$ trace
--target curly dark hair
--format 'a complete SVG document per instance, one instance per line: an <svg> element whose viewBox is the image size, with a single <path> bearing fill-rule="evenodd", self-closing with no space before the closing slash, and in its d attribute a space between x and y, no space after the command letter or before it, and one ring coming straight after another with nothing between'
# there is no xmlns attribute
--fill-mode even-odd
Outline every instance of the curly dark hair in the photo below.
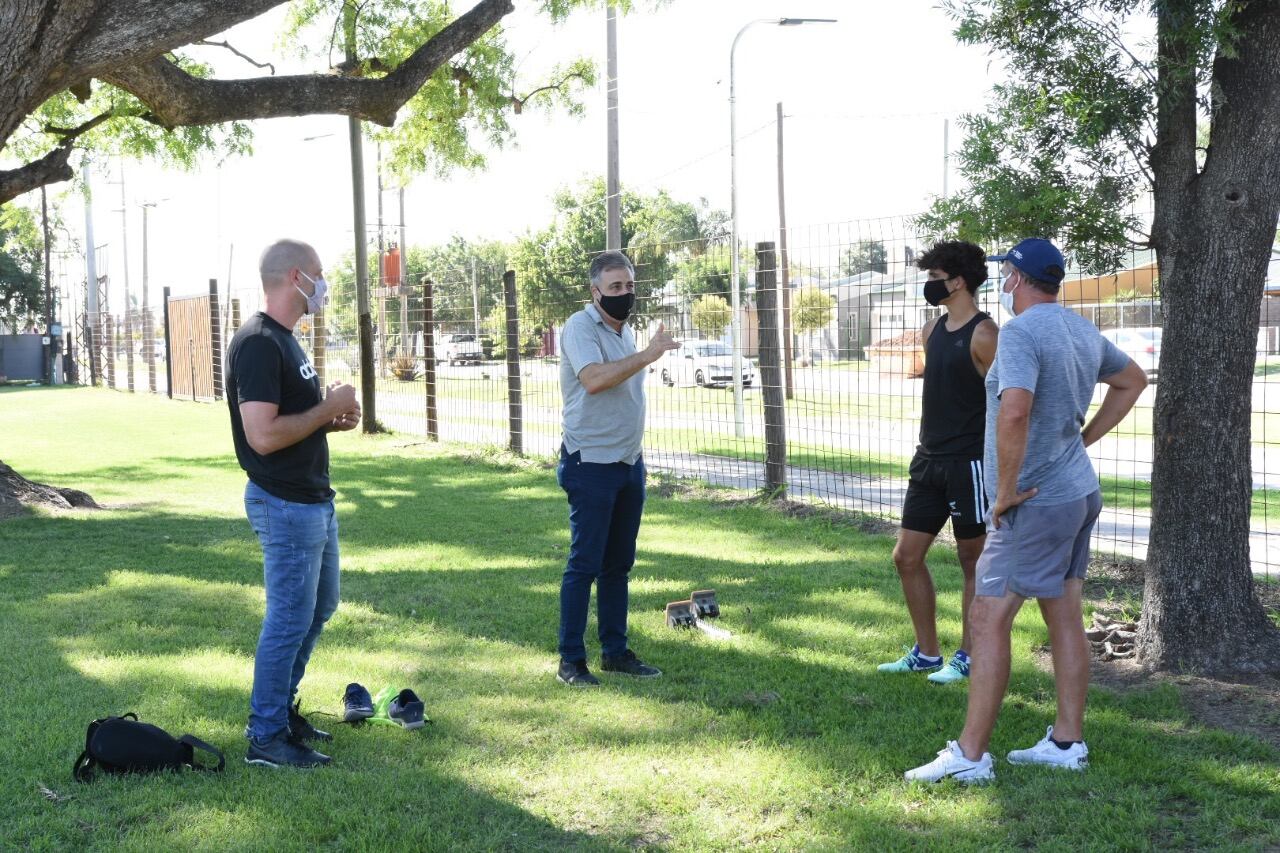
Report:
<svg viewBox="0 0 1280 853"><path fill-rule="evenodd" d="M921 270L939 269L953 276L962 276L971 295L976 293L978 289L988 278L988 271L986 253L980 246L966 241L943 241L936 244L917 259L916 265Z"/></svg>

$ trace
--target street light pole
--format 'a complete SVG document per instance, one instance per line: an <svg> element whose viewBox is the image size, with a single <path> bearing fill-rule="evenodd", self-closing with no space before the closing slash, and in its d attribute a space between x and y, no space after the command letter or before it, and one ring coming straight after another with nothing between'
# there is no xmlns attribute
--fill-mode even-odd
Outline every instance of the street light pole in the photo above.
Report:
<svg viewBox="0 0 1280 853"><path fill-rule="evenodd" d="M752 26L763 23L781 26L796 26L808 23L835 23L837 19L797 18L766 18L750 21L739 30L732 43L730 54L729 95L730 112L731 206L731 294L734 404L735 416L735 435L739 438L744 437L744 411L742 369L742 350L743 344L741 323L739 265L736 148L736 112L735 57L737 45L743 34Z"/></svg>

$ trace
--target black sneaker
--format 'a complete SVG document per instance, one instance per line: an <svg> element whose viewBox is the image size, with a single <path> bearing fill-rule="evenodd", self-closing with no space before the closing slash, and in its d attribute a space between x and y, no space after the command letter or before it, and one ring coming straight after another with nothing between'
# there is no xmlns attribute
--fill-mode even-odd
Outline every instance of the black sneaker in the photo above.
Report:
<svg viewBox="0 0 1280 853"><path fill-rule="evenodd" d="M316 728L300 713L300 701L288 707L288 727L291 734L296 738L303 741L322 741L327 742L333 739L331 734Z"/></svg>
<svg viewBox="0 0 1280 853"><path fill-rule="evenodd" d="M601 668L605 671L620 673L643 678L652 678L661 676L662 672L658 668L647 665L640 661L633 651L629 649L617 656L602 656Z"/></svg>
<svg viewBox="0 0 1280 853"><path fill-rule="evenodd" d="M577 687L592 686L599 685L599 680L589 670L585 661L568 661L561 659L558 670L557 679L564 684Z"/></svg>
<svg viewBox="0 0 1280 853"><path fill-rule="evenodd" d="M424 704L411 689L401 689L399 694L389 703L387 711L388 717L394 722L409 730L420 728L424 725Z"/></svg>
<svg viewBox="0 0 1280 853"><path fill-rule="evenodd" d="M343 701L344 709L343 721L353 723L372 717L375 712L372 699L367 689L358 683L353 682L348 685L344 693Z"/></svg>
<svg viewBox="0 0 1280 853"><path fill-rule="evenodd" d="M330 757L312 749L286 729L263 741L251 738L245 759L246 764L277 768L285 767L310 768L330 764Z"/></svg>

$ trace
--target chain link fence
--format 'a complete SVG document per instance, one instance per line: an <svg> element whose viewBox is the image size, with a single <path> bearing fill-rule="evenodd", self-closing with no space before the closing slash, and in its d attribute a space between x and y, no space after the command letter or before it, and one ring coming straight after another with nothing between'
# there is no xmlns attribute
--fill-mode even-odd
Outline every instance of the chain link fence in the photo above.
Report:
<svg viewBox="0 0 1280 853"><path fill-rule="evenodd" d="M627 248L637 267L636 338L643 349L660 323L682 342L647 371L646 460L650 468L725 486L771 492L895 519L900 511L919 430L924 324L942 313L922 299L923 273L914 261L927 246L906 217L788 229L785 246L774 235L741 237L736 298L729 238ZM559 265L548 262L521 276L494 266L421 270L381 269L369 284L376 422L383 428L438 440L505 447L528 454L552 455L560 442L559 335L565 320L588 302L587 255ZM1070 273L1059 299L1089 319L1148 372L1153 381L1129 417L1089 451L1101 479L1105 504L1092 544L1104 559L1144 559L1150 528L1153 417L1163 320L1154 257L1134 251L1120 270L1099 277ZM213 281L199 296L163 297L161 309L78 316L67 370L82 383L195 400L221 399L224 348L244 319L263 306L259 289L221 293ZM1261 314L1253 390L1253 564L1260 575L1280 574L1280 379L1280 302L1267 297ZM331 300L323 314L303 318L294 331L324 382L360 383L359 317L354 297ZM997 264L977 301L1000 324L1007 319L998 304Z"/></svg>

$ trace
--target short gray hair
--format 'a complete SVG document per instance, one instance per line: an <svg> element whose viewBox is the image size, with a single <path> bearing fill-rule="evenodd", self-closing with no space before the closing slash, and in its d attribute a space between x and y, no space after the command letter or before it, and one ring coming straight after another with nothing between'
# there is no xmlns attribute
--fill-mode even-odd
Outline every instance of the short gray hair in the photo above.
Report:
<svg viewBox="0 0 1280 853"><path fill-rule="evenodd" d="M259 268L263 283L267 283L268 279L284 275L294 268L299 268L309 265L313 259L318 259L318 254L313 247L302 241L287 238L275 241L265 249L260 257Z"/></svg>
<svg viewBox="0 0 1280 853"><path fill-rule="evenodd" d="M612 269L626 269L633 279L636 270L626 255L619 251L605 251L592 259L589 270L589 277L592 285L599 286L602 275L605 271Z"/></svg>

